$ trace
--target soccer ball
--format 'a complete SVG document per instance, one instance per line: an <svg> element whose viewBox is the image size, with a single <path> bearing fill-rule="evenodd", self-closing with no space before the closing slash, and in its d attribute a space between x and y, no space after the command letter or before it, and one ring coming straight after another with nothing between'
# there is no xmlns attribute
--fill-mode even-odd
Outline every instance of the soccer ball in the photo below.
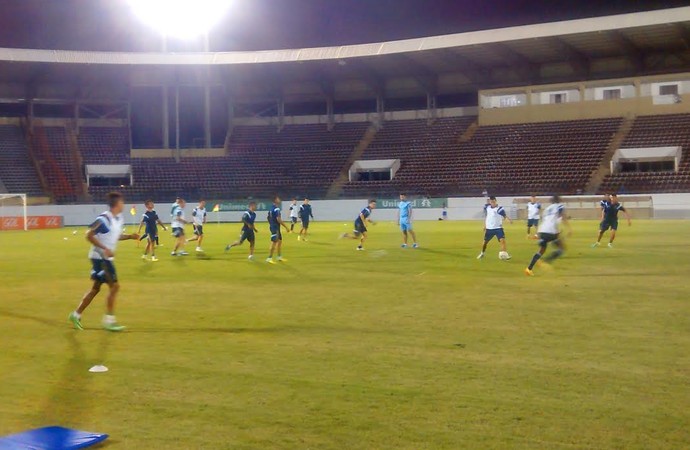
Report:
<svg viewBox="0 0 690 450"><path fill-rule="evenodd" d="M508 253L509 252L501 251L498 254L499 259L505 261L506 261L512 258L511 257Z"/></svg>

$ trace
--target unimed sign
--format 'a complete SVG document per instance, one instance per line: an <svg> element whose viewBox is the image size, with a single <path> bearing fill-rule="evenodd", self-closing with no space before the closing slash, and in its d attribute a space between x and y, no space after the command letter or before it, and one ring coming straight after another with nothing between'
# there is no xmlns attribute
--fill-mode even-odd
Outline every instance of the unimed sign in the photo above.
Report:
<svg viewBox="0 0 690 450"><path fill-rule="evenodd" d="M27 220L29 229L48 229L61 228L63 225L63 216L28 216ZM0 217L0 230L23 230L24 228L23 217L19 216L16 217L13 216L9 217Z"/></svg>

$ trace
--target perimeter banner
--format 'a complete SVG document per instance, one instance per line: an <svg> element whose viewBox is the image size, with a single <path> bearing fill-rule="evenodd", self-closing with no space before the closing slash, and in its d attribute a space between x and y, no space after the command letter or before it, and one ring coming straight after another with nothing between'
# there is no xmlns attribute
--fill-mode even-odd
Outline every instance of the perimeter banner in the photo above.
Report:
<svg viewBox="0 0 690 450"><path fill-rule="evenodd" d="M28 216L27 219L29 229L48 229L63 228L63 216ZM8 217L0 217L0 230L23 230L24 226L23 217L19 216L10 216Z"/></svg>
<svg viewBox="0 0 690 450"><path fill-rule="evenodd" d="M448 200L447 198L424 198L410 199L409 197L407 201L411 202L413 208L423 209L430 208L442 208L447 206ZM384 209L394 209L398 207L400 200L396 198L397 199L377 199L377 208Z"/></svg>

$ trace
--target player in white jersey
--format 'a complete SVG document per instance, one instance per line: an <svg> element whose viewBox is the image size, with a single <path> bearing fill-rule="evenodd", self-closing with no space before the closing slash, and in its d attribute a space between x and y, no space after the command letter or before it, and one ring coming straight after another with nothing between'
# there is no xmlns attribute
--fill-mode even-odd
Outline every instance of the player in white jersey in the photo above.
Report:
<svg viewBox="0 0 690 450"><path fill-rule="evenodd" d="M529 202L527 204L527 234L528 238L532 237L531 230L532 227L535 227L535 232L538 227L539 223L542 205L539 203L534 195L532 195Z"/></svg>
<svg viewBox="0 0 690 450"><path fill-rule="evenodd" d="M171 212L172 219L171 220L171 227L173 236L176 238L176 242L172 252L171 253L172 256L185 256L189 254L183 249L186 243L184 231L184 225L190 222L185 219L184 210L186 203L184 199L178 198L176 202L173 206Z"/></svg>
<svg viewBox="0 0 690 450"><path fill-rule="evenodd" d="M567 227L569 236L572 232L571 227L565 213L565 208L559 196L556 195L551 198L551 203L545 210L542 218L542 222L538 229L539 247L538 251L533 257L529 265L525 270L526 276L534 276L533 270L535 266L545 253L549 243L552 243L558 248L543 260L542 264L548 267L548 263L560 257L564 252L565 248L560 233L560 227L561 223Z"/></svg>
<svg viewBox="0 0 690 450"><path fill-rule="evenodd" d="M102 284L107 284L110 290L107 298L106 311L103 321L103 328L109 331L122 331L125 327L118 324L114 314L116 297L119 290L119 284L114 264L115 250L119 240L138 239L139 234L122 234L124 223L122 212L124 208L124 199L121 193L114 192L107 195L109 210L99 215L89 228L86 238L91 244L89 255L92 264L91 277L93 284L91 288L83 297L77 309L69 315L69 319L76 329L83 330L81 322L81 315L100 291Z"/></svg>
<svg viewBox="0 0 690 450"><path fill-rule="evenodd" d="M204 230L203 228L206 222L207 218L207 212L205 208L206 202L202 200L198 202L198 206L193 209L192 216L192 220L194 231L194 237L186 240L188 241L186 242L197 241L196 252L203 252L202 243L204 236Z"/></svg>
<svg viewBox="0 0 690 450"><path fill-rule="evenodd" d="M294 230L295 225L297 222L299 218L300 205L297 204L297 202L296 198L293 198L291 203L289 207L289 215L291 223L290 227L290 231L293 232Z"/></svg>
<svg viewBox="0 0 690 450"><path fill-rule="evenodd" d="M503 219L508 220L512 225L512 221L507 215L503 207L499 206L497 203L496 197L491 196L488 203L484 206L485 215L484 238L482 250L476 259L480 259L484 258L488 243L495 237L497 238L500 244L501 248L499 255L502 259L506 260L510 259L510 255L507 253L505 235L503 228Z"/></svg>

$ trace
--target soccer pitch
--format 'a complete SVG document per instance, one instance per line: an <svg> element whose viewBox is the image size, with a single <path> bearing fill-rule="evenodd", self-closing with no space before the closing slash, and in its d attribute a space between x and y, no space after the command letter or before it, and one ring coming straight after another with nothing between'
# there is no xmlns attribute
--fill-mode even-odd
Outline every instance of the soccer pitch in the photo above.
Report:
<svg viewBox="0 0 690 450"><path fill-rule="evenodd" d="M204 256L170 257L172 238L162 231L159 263L143 262L133 241L120 242L116 262L122 287L117 314L126 331L118 334L99 329L105 301L102 293L84 315L85 332L74 331L66 319L90 284L84 229L0 233L0 319L3 349L0 355L0 435L46 425L60 425L110 434L107 449L330 449L589 448L651 449L687 448L690 438L690 264L688 256L688 221L635 221L630 229L622 222L615 248L589 248L596 235L596 222L576 222L566 255L550 273L537 269L533 279L522 273L537 245L526 239L524 221L506 227L511 262L498 261L498 243L490 244L486 260L475 260L481 246L482 223L417 222L421 249L401 249L397 228L390 222L371 227L366 252L355 252L356 241L336 239L352 224L313 222L310 242L297 242L295 235L285 235L284 254L288 263L272 266L263 262L269 245L267 225L259 222L256 262L247 261L247 244L224 255L223 247L238 236L239 224L207 224ZM88 368L103 363L110 372L93 374Z"/></svg>

